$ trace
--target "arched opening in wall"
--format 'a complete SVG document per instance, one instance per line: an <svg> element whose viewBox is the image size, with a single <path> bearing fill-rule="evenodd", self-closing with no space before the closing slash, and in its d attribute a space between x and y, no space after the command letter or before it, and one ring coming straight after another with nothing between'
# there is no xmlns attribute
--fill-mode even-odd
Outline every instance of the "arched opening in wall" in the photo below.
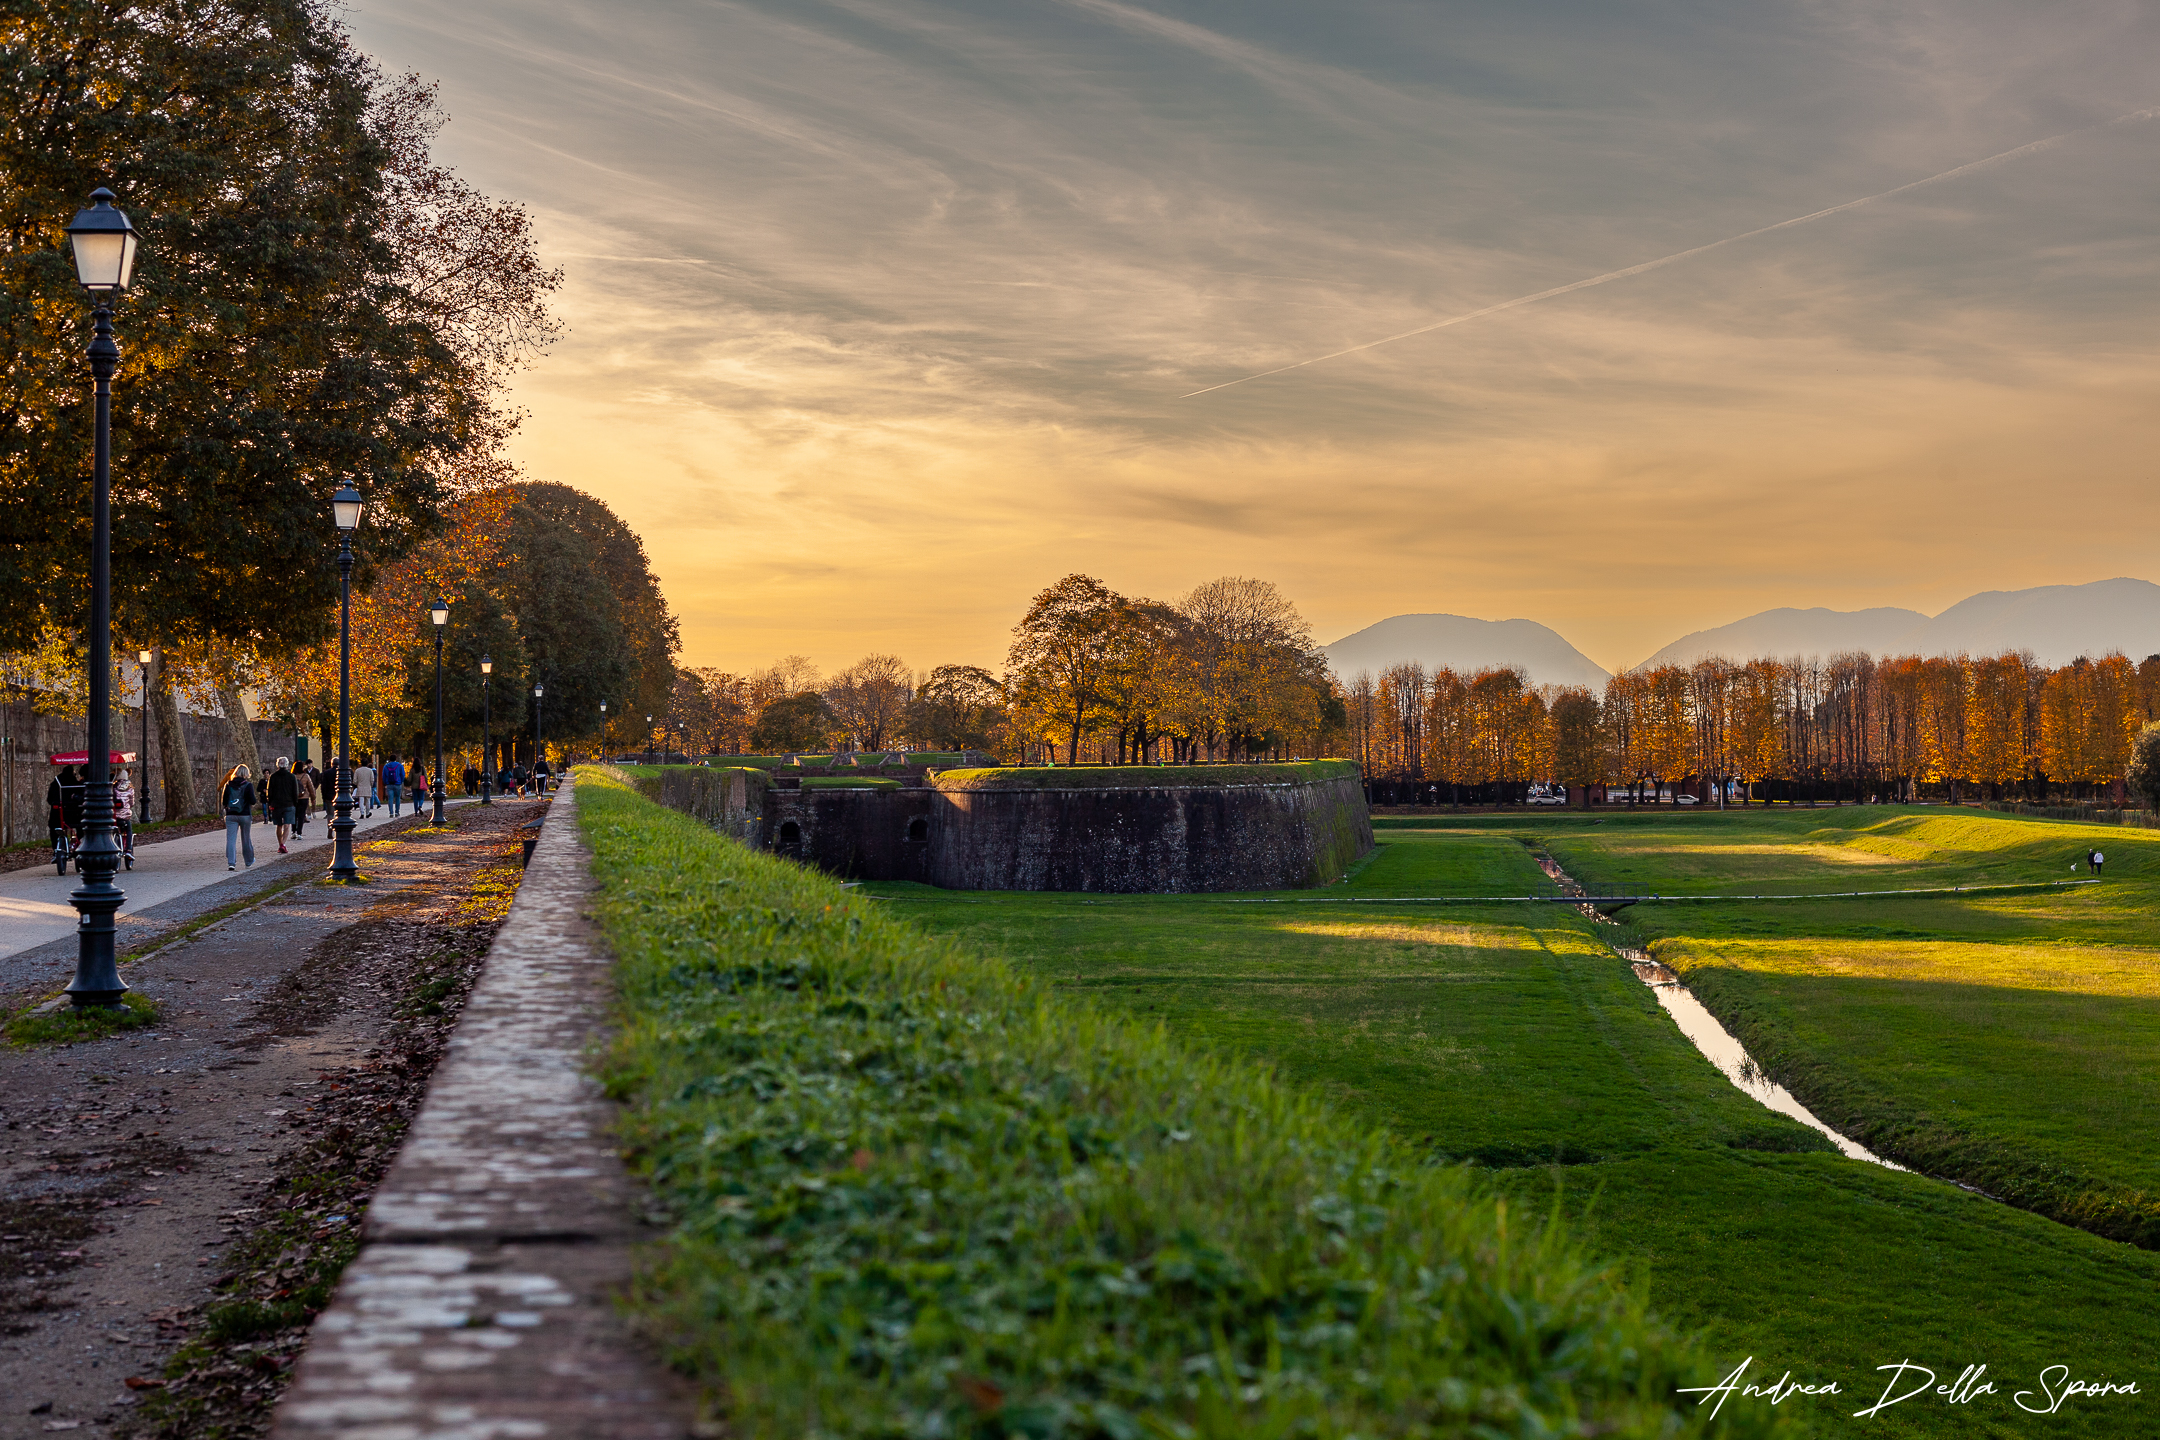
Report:
<svg viewBox="0 0 2160 1440"><path fill-rule="evenodd" d="M801 838L800 826L795 821L787 821L780 827L779 838L781 846L785 848L793 848L799 845Z"/></svg>
<svg viewBox="0 0 2160 1440"><path fill-rule="evenodd" d="M926 818L918 817L910 821L907 832L907 840L917 842L926 840L928 827Z"/></svg>

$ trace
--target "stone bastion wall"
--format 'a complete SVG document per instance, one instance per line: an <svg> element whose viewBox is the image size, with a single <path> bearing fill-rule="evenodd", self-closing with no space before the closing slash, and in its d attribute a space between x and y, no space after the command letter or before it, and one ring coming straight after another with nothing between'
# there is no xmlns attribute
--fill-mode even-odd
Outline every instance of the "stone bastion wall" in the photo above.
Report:
<svg viewBox="0 0 2160 1440"><path fill-rule="evenodd" d="M1277 765L1060 770L961 770L853 779L836 772L798 776L780 768L670 769L637 780L649 797L702 819L743 842L850 879L915 881L951 889L1168 893L1305 888L1330 885L1373 846L1369 815L1356 769L1343 761Z"/></svg>

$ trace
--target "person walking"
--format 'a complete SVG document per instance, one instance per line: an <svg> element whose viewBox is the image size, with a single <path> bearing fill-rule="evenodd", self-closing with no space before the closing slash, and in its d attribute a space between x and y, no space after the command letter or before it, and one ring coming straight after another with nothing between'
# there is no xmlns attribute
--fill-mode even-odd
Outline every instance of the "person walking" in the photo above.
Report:
<svg viewBox="0 0 2160 1440"><path fill-rule="evenodd" d="M478 795L481 783L481 772L477 766L469 762L463 772L462 779L465 793L468 797Z"/></svg>
<svg viewBox="0 0 2160 1440"><path fill-rule="evenodd" d="M61 801L64 820L67 830L79 841L82 831L83 817L87 794L87 768L81 771L70 765L63 768L60 778Z"/></svg>
<svg viewBox="0 0 2160 1440"><path fill-rule="evenodd" d="M417 763L411 771L409 788L413 813L418 816L426 811L429 800L429 779L423 767Z"/></svg>
<svg viewBox="0 0 2160 1440"><path fill-rule="evenodd" d="M66 797L70 786L74 784L74 767L65 765L49 784L46 797L49 811L49 829L55 854L68 853L70 838L66 807Z"/></svg>
<svg viewBox="0 0 2160 1440"><path fill-rule="evenodd" d="M316 770L311 762L296 768L295 779L298 796L296 804L296 818L293 832L296 839L303 836L306 823L315 804L319 789Z"/></svg>
<svg viewBox="0 0 2160 1440"><path fill-rule="evenodd" d="M506 761L499 766L495 778L495 790L497 795L506 798L514 794L515 788L513 771L509 763Z"/></svg>
<svg viewBox="0 0 2160 1440"><path fill-rule="evenodd" d="M544 755L536 760L534 772L534 786L536 796L544 797L547 793L548 783L552 776L552 770Z"/></svg>
<svg viewBox="0 0 2160 1440"><path fill-rule="evenodd" d="M2104 854L2095 848L2090 855L2090 863L2092 872L2096 877L2101 874L2104 861Z"/></svg>
<svg viewBox="0 0 2160 1440"><path fill-rule="evenodd" d="M274 825L278 853L287 853L288 830L294 825L299 792L298 782L287 757L279 756L276 761L273 773L266 782L264 797L269 820Z"/></svg>
<svg viewBox="0 0 2160 1440"><path fill-rule="evenodd" d="M354 768L352 775L353 803L359 819L371 816L376 803L375 791L376 781L376 771L371 764L364 762Z"/></svg>
<svg viewBox="0 0 2160 1440"><path fill-rule="evenodd" d="M114 826L122 846L122 858L127 869L132 869L134 858L132 822L135 808L135 792L128 767L122 766L113 775Z"/></svg>
<svg viewBox="0 0 2160 1440"><path fill-rule="evenodd" d="M406 770L397 754L392 754L382 767L380 778L392 816L399 816L402 806L406 781Z"/></svg>
<svg viewBox="0 0 2160 1440"><path fill-rule="evenodd" d="M227 774L220 788L220 806L225 820L228 871L236 869L236 859L242 855L250 869L255 860L251 831L254 810L259 798L248 766L243 763L235 766Z"/></svg>

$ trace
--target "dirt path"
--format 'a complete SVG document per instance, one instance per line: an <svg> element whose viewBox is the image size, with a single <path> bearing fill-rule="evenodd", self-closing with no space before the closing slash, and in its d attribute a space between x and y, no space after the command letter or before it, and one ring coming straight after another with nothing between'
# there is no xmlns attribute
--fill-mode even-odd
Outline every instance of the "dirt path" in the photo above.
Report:
<svg viewBox="0 0 2160 1440"><path fill-rule="evenodd" d="M517 826L537 816L538 804L515 802L454 812L451 828L411 830L362 848L365 889L307 883L130 965L128 983L164 1008L156 1026L67 1047L0 1052L0 1440L48 1433L182 1435L257 1433L352 1244L359 1211L396 1149L517 882Z"/></svg>

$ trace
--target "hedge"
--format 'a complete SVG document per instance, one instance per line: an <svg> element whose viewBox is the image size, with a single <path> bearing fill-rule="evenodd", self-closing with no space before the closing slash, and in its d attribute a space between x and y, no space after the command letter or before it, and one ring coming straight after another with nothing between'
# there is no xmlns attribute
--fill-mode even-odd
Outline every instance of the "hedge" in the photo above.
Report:
<svg viewBox="0 0 2160 1440"><path fill-rule="evenodd" d="M1777 1434L1758 1406L1713 1420L1675 1387L1705 1382L1711 1366L1577 1250L1555 1221L1526 1217L1483 1195L1465 1171L1422 1164L1396 1142L1246 1063L1188 1053L1155 1031L1053 995L1002 962L924 935L814 872L735 846L590 766L579 770L578 811L601 888L595 912L617 955L620 1031L603 1064L609 1090L627 1104L624 1141L666 1224L628 1304L705 1391L730 1435L1169 1437Z"/></svg>

